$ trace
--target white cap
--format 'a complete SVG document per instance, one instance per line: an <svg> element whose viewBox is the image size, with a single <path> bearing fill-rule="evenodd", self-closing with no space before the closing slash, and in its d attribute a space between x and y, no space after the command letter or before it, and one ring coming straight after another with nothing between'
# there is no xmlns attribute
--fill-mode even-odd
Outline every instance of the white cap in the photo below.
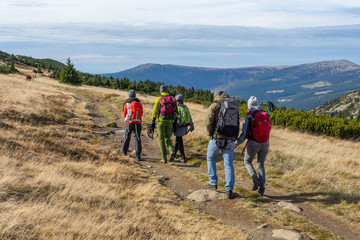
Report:
<svg viewBox="0 0 360 240"><path fill-rule="evenodd" d="M248 101L248 108L255 107L258 105L258 102L256 97L252 96L251 96Z"/></svg>

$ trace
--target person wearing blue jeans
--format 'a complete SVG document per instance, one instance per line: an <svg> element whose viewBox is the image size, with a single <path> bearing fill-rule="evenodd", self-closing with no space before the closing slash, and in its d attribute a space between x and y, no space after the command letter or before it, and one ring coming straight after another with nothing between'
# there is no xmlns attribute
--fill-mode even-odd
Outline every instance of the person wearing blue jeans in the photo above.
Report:
<svg viewBox="0 0 360 240"><path fill-rule="evenodd" d="M234 154L234 142L236 138L229 137L218 134L215 130L221 105L221 104L225 98L230 98L227 94L220 90L214 91L214 102L210 106L207 111L205 122L207 132L211 139L209 142L207 150L207 163L208 167L209 183L206 187L208 189L217 189L218 179L216 171L216 158L219 152L221 151L223 157L225 169L225 179L226 183L225 188L226 194L229 199L235 198L233 191L235 179L233 160Z"/></svg>
<svg viewBox="0 0 360 240"><path fill-rule="evenodd" d="M226 181L225 190L228 191L232 191L234 187L235 178L233 161L234 153L234 141L232 140L227 140L227 143L225 147L221 149L216 145L216 139L214 138L209 141L209 142L207 150L207 158L208 172L210 185L214 185L217 186L218 180L217 174L216 171L216 158L219 152L221 151L223 157L225 170L225 183Z"/></svg>

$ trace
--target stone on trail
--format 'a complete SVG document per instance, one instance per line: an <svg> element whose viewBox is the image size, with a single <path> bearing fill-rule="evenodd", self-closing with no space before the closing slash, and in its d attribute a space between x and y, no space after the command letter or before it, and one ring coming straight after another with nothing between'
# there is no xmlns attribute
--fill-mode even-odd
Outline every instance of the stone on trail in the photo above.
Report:
<svg viewBox="0 0 360 240"><path fill-rule="evenodd" d="M298 240L302 239L302 238L301 234L287 230L281 229L274 229L272 233L272 237L281 239L290 240Z"/></svg>
<svg viewBox="0 0 360 240"><path fill-rule="evenodd" d="M268 227L269 225L270 224L267 223L263 224L257 227L258 230L264 229Z"/></svg>
<svg viewBox="0 0 360 240"><path fill-rule="evenodd" d="M278 206L285 209L291 210L297 212L301 212L302 210L302 209L291 203L282 201L278 203Z"/></svg>
<svg viewBox="0 0 360 240"><path fill-rule="evenodd" d="M227 199L225 193L217 192L219 191L206 189L204 190L199 190L195 191L188 196L187 198L190 200L197 202L204 202L208 201L217 200Z"/></svg>

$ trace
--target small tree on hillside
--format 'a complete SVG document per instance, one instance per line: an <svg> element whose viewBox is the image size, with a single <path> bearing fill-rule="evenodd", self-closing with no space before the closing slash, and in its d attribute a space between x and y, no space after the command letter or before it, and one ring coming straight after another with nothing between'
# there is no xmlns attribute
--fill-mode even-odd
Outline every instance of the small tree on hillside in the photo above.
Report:
<svg viewBox="0 0 360 240"><path fill-rule="evenodd" d="M41 64L38 64L37 69L37 73L42 73L42 71L40 65Z"/></svg>
<svg viewBox="0 0 360 240"><path fill-rule="evenodd" d="M66 66L62 69L60 79L60 83L66 83L74 85L79 85L83 82L82 81L79 74L74 67L74 66L71 62L70 58L68 58L67 61L67 66Z"/></svg>
<svg viewBox="0 0 360 240"><path fill-rule="evenodd" d="M10 73L15 73L19 71L15 68L14 61L11 61L10 64L9 69Z"/></svg>

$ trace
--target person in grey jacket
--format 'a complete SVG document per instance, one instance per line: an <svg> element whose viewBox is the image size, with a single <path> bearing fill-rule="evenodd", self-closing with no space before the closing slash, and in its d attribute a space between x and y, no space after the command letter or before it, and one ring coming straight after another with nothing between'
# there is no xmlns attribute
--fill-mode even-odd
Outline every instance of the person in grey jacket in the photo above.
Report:
<svg viewBox="0 0 360 240"><path fill-rule="evenodd" d="M176 120L174 130L174 134L176 137L176 141L174 151L174 156L176 156L178 150L179 150L181 154L181 158L180 161L181 163L185 163L186 161L184 149L183 140L183 136L185 136L188 132L189 131L193 131L194 129L194 125L190 114L190 125L188 126L178 126L178 125ZM184 104L184 96L181 94L179 94L175 96L175 100L176 98L178 108L183 105L186 107ZM178 113L180 114L179 111L178 109Z"/></svg>
<svg viewBox="0 0 360 240"><path fill-rule="evenodd" d="M265 168L264 164L266 156L268 152L268 141L264 143L260 143L251 138L252 123L254 119L253 114L249 114L254 112L258 109L263 109L258 103L257 98L252 95L248 101L248 114L246 114L243 121L242 132L239 138L235 142L235 147L243 143L247 138L249 139L245 149L244 163L253 181L253 185L252 190L254 191L258 190L259 195L264 195L265 189ZM257 163L258 175L256 172L252 164L252 162L257 153L258 155L257 159Z"/></svg>

